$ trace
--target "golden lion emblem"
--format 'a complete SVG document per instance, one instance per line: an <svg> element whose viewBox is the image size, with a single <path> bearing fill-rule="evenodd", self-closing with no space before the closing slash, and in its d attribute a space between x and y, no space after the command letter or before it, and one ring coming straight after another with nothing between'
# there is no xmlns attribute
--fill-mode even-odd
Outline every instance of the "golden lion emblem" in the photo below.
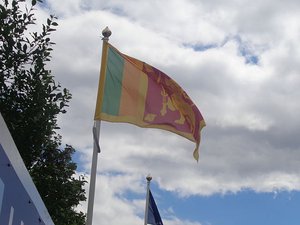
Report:
<svg viewBox="0 0 300 225"><path fill-rule="evenodd" d="M187 103L186 99L190 99L187 95L183 90L176 82L171 79L165 79L165 85L171 90L171 94L169 96L167 93L164 87L162 89L161 94L163 98L162 105L162 110L161 108L160 113L163 117L167 114L167 110L175 111L179 111L180 116L177 120L173 121L178 124L184 124L186 120L190 126L190 129L192 133L194 132L195 128L195 116L193 111L191 105Z"/></svg>
<svg viewBox="0 0 300 225"><path fill-rule="evenodd" d="M156 81L162 88L161 92L162 100L162 106L160 112L160 116L166 116L168 110L173 111L179 111L179 118L174 121L177 124L183 125L186 121L189 124L191 133L194 133L195 129L195 115L192 108L193 105L189 104L190 100L189 98L182 88L174 81L163 74L159 71L153 71L152 67L146 64L144 64L143 70L150 76L154 77ZM151 122L157 117L157 114L150 113L145 116L144 120Z"/></svg>

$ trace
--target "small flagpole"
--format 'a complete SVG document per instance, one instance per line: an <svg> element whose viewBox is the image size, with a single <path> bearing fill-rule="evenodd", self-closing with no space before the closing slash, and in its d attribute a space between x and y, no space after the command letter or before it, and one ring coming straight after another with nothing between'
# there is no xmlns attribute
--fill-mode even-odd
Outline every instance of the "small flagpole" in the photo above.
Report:
<svg viewBox="0 0 300 225"><path fill-rule="evenodd" d="M96 121L94 122L93 131L93 138L94 142L93 147L93 152L91 170L90 181L89 194L88 201L87 216L86 225L92 225L93 212L94 204L95 189L96 181L97 168L98 154L100 151L99 143L100 129L101 121ZM111 34L111 31L110 31L107 26L102 32L103 38L102 37L103 42L102 53L102 61L103 63L103 58L106 57L104 53L104 47L105 43L107 43ZM101 69L99 70L103 70L104 66L106 66L101 63Z"/></svg>
<svg viewBox="0 0 300 225"><path fill-rule="evenodd" d="M150 189L150 182L152 179L152 178L149 174L146 178L147 182L147 188L146 201L145 212L144 225L147 225L148 217L149 201L149 197L150 193L149 195Z"/></svg>

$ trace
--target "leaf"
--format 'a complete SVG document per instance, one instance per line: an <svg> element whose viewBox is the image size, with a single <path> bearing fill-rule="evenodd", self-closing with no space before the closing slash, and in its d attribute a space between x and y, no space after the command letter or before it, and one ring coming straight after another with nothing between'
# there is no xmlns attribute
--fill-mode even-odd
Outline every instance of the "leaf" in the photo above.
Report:
<svg viewBox="0 0 300 225"><path fill-rule="evenodd" d="M48 32L56 31L56 29L51 28L47 30L49 31Z"/></svg>
<svg viewBox="0 0 300 225"><path fill-rule="evenodd" d="M64 102L60 102L60 109L61 109L65 106Z"/></svg>
<svg viewBox="0 0 300 225"><path fill-rule="evenodd" d="M27 49L27 45L25 43L23 46L23 52L26 53Z"/></svg>

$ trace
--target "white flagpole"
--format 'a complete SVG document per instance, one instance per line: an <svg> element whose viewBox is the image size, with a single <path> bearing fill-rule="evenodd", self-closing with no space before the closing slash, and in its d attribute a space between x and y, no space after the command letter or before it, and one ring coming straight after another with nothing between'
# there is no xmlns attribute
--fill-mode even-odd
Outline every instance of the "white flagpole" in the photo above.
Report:
<svg viewBox="0 0 300 225"><path fill-rule="evenodd" d="M147 188L146 201L145 212L144 225L147 225L148 217L149 201L149 197L150 193L149 195L150 187L150 182L152 179L152 178L149 174L146 178L147 182Z"/></svg>
<svg viewBox="0 0 300 225"><path fill-rule="evenodd" d="M97 169L98 153L100 153L99 139L100 133L100 129L101 121L96 121L94 122L93 131L93 138L94 142L93 147L93 152L91 170L90 181L89 194L88 201L87 216L86 225L92 225L93 212L94 204L95 189L96 179ZM108 41L111 34L111 31L110 31L107 26L102 32L103 38L102 37L103 42L102 53L102 61L104 56L103 51L104 43ZM101 64L101 69L105 66Z"/></svg>

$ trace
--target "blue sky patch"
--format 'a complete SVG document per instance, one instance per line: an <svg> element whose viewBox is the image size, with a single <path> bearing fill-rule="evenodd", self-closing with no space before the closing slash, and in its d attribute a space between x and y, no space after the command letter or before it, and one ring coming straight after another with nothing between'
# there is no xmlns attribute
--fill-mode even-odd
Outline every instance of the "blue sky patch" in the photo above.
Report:
<svg viewBox="0 0 300 225"><path fill-rule="evenodd" d="M195 51L197 51L202 52L213 48L217 48L219 46L216 44L194 44L196 45L185 43L187 44L183 44L185 48L186 47L191 48Z"/></svg>

